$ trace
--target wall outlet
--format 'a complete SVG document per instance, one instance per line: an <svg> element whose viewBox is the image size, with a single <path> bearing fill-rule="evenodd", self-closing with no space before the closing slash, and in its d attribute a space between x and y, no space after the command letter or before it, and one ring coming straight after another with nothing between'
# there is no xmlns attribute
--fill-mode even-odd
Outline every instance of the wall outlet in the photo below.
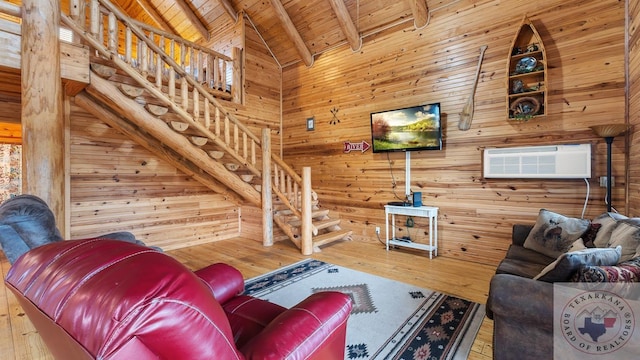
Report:
<svg viewBox="0 0 640 360"><path fill-rule="evenodd" d="M379 235L380 233L380 227L376 226L375 231L375 233Z"/></svg>
<svg viewBox="0 0 640 360"><path fill-rule="evenodd" d="M601 187L607 187L607 177L605 176L600 176L599 180L600 186ZM612 176L611 181L611 187L614 187L615 185L615 177Z"/></svg>

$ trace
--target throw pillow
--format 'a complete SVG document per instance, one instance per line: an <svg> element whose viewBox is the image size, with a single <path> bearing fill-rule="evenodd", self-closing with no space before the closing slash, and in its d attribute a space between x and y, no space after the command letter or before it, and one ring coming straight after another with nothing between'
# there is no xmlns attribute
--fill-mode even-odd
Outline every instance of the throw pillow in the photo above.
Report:
<svg viewBox="0 0 640 360"><path fill-rule="evenodd" d="M595 240L598 232L602 225L603 224L591 222L588 231L583 235L584 245L587 247L591 248L596 247L594 243Z"/></svg>
<svg viewBox="0 0 640 360"><path fill-rule="evenodd" d="M640 219L636 218L631 219L619 220L618 224L612 232L608 247L622 246L622 253L620 261L628 261L635 257L637 250L640 245Z"/></svg>
<svg viewBox="0 0 640 360"><path fill-rule="evenodd" d="M621 262L614 266L584 266L579 268L573 276L572 281L577 282L589 282L593 283L608 282L640 282L640 257L637 257L629 261Z"/></svg>
<svg viewBox="0 0 640 360"><path fill-rule="evenodd" d="M609 212L610 213L604 213L597 217L592 221L592 224L600 224L600 228L597 233L593 242L595 246L600 248L609 247L609 242L613 231L616 227L619 220L627 219L627 217L623 215Z"/></svg>
<svg viewBox="0 0 640 360"><path fill-rule="evenodd" d="M557 282L568 281L577 270L584 266L604 266L617 264L620 258L622 248L619 246L615 248L589 248L562 254L557 260L543 269L541 273L537 275L534 279L549 282Z"/></svg>
<svg viewBox="0 0 640 360"><path fill-rule="evenodd" d="M568 217L545 209L540 209L536 223L525 240L524 247L538 252L553 258L557 258L561 254L567 251L574 242L586 232L590 224L589 220Z"/></svg>

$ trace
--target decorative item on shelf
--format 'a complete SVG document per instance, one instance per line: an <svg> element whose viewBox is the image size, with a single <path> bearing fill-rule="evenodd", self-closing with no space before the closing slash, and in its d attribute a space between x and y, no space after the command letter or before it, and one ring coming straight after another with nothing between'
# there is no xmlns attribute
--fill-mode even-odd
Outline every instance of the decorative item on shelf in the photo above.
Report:
<svg viewBox="0 0 640 360"><path fill-rule="evenodd" d="M525 97L521 97L512 102L510 109L511 114L513 119L521 120L525 120L529 119L534 116L540 111L541 107L540 101L535 97L531 97L527 96Z"/></svg>
<svg viewBox="0 0 640 360"><path fill-rule="evenodd" d="M539 48L537 44L536 43L532 43L527 46L527 52L534 52L539 50Z"/></svg>
<svg viewBox="0 0 640 360"><path fill-rule="evenodd" d="M596 135L605 139L607 146L607 180L606 189L607 193L606 197L607 211L612 212L611 197L612 168L611 158L613 138L622 134L628 130L629 126L625 124L607 124L605 125L596 125L590 127Z"/></svg>
<svg viewBox="0 0 640 360"><path fill-rule="evenodd" d="M524 57L517 62L515 69L514 75L532 72L536 67L537 63L537 59L534 57Z"/></svg>
<svg viewBox="0 0 640 360"><path fill-rule="evenodd" d="M522 93L525 91L524 86L524 82L523 84L522 80L514 80L513 82L512 89L512 93L515 94Z"/></svg>

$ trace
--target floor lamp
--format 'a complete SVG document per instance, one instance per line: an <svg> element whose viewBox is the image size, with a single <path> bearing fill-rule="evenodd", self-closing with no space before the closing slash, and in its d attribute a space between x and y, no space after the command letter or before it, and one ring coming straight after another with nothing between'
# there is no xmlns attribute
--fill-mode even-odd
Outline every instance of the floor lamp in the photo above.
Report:
<svg viewBox="0 0 640 360"><path fill-rule="evenodd" d="M611 156L612 150L612 145L614 137L623 134L629 127L625 124L611 124L609 125L601 125L591 126L592 131L597 135L604 138L606 142L607 146L607 172L606 176L607 180L606 186L607 196L607 213L612 211L611 201L612 202L611 196L612 172Z"/></svg>

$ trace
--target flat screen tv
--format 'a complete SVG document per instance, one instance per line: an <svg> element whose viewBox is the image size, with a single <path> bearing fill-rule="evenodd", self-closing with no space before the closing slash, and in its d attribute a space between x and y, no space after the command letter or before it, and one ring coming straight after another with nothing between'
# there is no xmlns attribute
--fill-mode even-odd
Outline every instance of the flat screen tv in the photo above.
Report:
<svg viewBox="0 0 640 360"><path fill-rule="evenodd" d="M371 122L373 153L399 151L442 150L442 130L440 112L440 103L433 103L424 105L417 106L371 113Z"/></svg>

